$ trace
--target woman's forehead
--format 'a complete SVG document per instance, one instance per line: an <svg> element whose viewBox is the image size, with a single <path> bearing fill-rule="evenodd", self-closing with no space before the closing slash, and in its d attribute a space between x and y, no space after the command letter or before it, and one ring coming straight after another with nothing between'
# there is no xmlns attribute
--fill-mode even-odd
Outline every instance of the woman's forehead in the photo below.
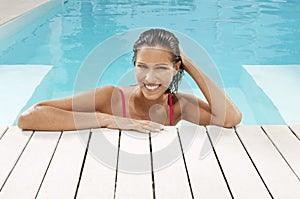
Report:
<svg viewBox="0 0 300 199"><path fill-rule="evenodd" d="M150 63L163 62L168 62L172 61L172 55L170 51L168 49L160 47L152 47L144 46L146 47L139 48L137 52L136 62Z"/></svg>

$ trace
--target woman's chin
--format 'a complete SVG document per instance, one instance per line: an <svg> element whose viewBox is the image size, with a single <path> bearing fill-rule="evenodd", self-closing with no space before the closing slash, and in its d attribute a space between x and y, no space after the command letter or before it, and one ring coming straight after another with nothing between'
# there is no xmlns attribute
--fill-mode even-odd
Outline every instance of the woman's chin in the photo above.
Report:
<svg viewBox="0 0 300 199"><path fill-rule="evenodd" d="M164 92L163 90L157 91L156 92L145 90L147 91L143 91L143 93L144 97L148 100L153 100L151 101L159 99L164 93Z"/></svg>

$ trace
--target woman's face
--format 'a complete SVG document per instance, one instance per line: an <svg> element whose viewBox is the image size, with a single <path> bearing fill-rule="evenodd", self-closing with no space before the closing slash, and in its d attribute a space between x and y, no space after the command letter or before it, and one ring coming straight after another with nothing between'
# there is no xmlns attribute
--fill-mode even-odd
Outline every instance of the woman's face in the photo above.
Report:
<svg viewBox="0 0 300 199"><path fill-rule="evenodd" d="M137 51L136 58L135 68L137 81L142 93L147 99L152 100L158 99L159 97L163 95L168 88L171 82L173 77L177 72L173 65L171 53L167 49L160 47L152 47L144 46Z"/></svg>

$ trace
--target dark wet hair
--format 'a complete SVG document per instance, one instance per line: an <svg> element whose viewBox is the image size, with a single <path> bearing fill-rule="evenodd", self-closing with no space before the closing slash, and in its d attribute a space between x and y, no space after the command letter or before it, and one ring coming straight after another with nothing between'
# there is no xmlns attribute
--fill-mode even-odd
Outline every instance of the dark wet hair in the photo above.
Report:
<svg viewBox="0 0 300 199"><path fill-rule="evenodd" d="M180 54L179 44L178 40L174 34L166 30L162 29L151 29L142 33L139 38L135 43L133 47L134 54L133 58L133 62L135 66L137 51L143 46L147 46L152 47L159 46L168 49L171 54L174 67L177 62L181 61L181 64L178 73L174 76L173 77L172 81L166 91L166 93L176 93L178 90L178 86L183 76L183 72L184 72L183 66Z"/></svg>

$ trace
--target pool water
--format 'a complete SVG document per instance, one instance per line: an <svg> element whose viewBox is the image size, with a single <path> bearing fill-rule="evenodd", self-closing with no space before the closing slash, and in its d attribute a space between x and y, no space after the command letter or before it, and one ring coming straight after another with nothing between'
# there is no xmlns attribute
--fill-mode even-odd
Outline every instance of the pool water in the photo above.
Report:
<svg viewBox="0 0 300 199"><path fill-rule="evenodd" d="M101 0L79 1L73 0L42 18L37 19L34 26L29 26L10 36L16 42L0 50L0 65L7 65L27 64L48 65L54 66L43 79L23 108L21 112L39 101L69 96L73 94L75 82L82 63L87 56L98 44L115 35L133 29L144 27L159 27L177 31L191 38L205 49L217 67L222 80L222 85L227 93L243 112L243 124L284 124L285 122L275 105L256 83L249 73L241 66L246 65L287 65L300 63L300 6L297 0L244 0L240 1L226 0L216 0L150 1L146 2L134 1L115 1ZM105 74L97 86L108 84L116 84L123 74L132 69L131 52L119 57L111 63L110 69L106 70Z"/></svg>

